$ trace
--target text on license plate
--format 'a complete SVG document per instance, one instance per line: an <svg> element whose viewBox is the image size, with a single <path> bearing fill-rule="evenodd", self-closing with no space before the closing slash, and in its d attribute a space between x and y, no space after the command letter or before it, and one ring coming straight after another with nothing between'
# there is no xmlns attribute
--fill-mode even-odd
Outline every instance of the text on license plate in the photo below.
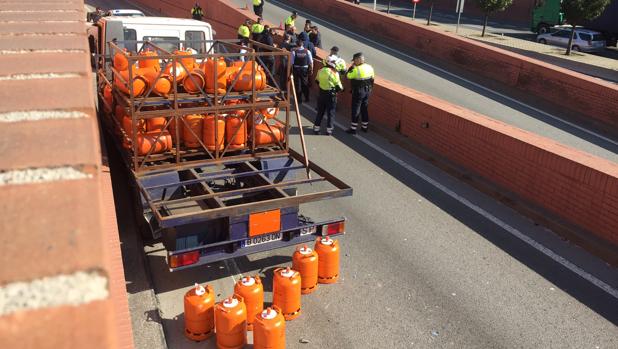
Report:
<svg viewBox="0 0 618 349"><path fill-rule="evenodd" d="M279 241L283 239L283 234L279 232L279 233L266 234L253 237L252 238L241 241L241 248L272 242L277 241Z"/></svg>

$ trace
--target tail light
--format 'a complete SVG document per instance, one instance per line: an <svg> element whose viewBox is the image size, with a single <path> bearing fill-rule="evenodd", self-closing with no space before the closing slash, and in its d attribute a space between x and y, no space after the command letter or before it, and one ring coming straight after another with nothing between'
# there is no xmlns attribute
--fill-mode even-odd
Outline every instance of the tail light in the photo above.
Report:
<svg viewBox="0 0 618 349"><path fill-rule="evenodd" d="M175 255L170 255L168 261L169 267L174 268L194 264L198 262L200 257L199 251L194 251Z"/></svg>
<svg viewBox="0 0 618 349"><path fill-rule="evenodd" d="M324 233L324 231L327 233L322 235L333 235L345 233L345 221L341 221L339 222L331 223L324 226L323 231Z"/></svg>

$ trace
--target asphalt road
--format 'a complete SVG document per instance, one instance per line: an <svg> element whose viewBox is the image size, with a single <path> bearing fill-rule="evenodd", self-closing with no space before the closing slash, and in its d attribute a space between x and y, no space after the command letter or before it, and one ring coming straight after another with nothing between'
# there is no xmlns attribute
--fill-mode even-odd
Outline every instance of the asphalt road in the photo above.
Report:
<svg viewBox="0 0 618 349"><path fill-rule="evenodd" d="M374 134L350 137L337 128L335 137L308 136L310 158L354 188L354 197L312 204L302 208L305 214L317 218L345 215L348 219L347 235L340 239L342 250L341 280L338 284L321 286L314 294L303 297L303 315L287 325L288 348L399 348L424 347L483 348L537 347L560 348L616 348L618 344L618 271L532 222ZM153 332L140 331L144 324L163 329L167 346L171 348L214 348L214 340L198 344L187 341L182 334L182 301L184 293L196 282L213 284L220 300L231 293L234 281L240 276L258 273L266 280L266 300L270 302L272 270L278 265L290 265L292 249L275 251L173 273L168 272L161 244L151 240L143 246L145 263L140 262L142 243L137 239L129 204L126 175L113 150L110 154L124 258L132 261L125 270L137 348L164 347ZM155 294L151 302L136 303L134 295ZM350 39L339 44L346 55L354 52ZM377 62L378 52L365 52ZM311 116L313 111L306 108L302 113ZM267 5L267 19L270 15L271 6Z"/></svg>

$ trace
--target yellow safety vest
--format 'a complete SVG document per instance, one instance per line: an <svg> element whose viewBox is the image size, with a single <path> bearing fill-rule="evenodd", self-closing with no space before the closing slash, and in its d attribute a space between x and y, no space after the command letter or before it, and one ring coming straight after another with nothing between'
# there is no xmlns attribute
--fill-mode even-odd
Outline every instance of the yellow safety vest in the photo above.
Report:
<svg viewBox="0 0 618 349"><path fill-rule="evenodd" d="M290 16L286 18L284 24L290 26L294 26L295 22L295 20L291 17L293 16Z"/></svg>
<svg viewBox="0 0 618 349"><path fill-rule="evenodd" d="M262 33L264 30L264 25L258 23L254 23L256 24L253 24L251 29L252 33L256 33L257 34Z"/></svg>
<svg viewBox="0 0 618 349"><path fill-rule="evenodd" d="M352 70L350 70L347 74L347 78L351 80L364 80L373 79L374 77L374 71L371 65L364 63L358 66L354 66Z"/></svg>
<svg viewBox="0 0 618 349"><path fill-rule="evenodd" d="M343 87L338 73L337 73L328 67L324 67L319 70L316 79L318 83L321 90L329 91L333 90L338 87L341 90L343 90Z"/></svg>
<svg viewBox="0 0 618 349"><path fill-rule="evenodd" d="M262 4L262 0L253 0L253 4L254 6L258 6Z"/></svg>
<svg viewBox="0 0 618 349"><path fill-rule="evenodd" d="M251 33L250 32L249 28L245 25L244 24L240 26L238 30L238 34L243 37L248 38L249 38Z"/></svg>

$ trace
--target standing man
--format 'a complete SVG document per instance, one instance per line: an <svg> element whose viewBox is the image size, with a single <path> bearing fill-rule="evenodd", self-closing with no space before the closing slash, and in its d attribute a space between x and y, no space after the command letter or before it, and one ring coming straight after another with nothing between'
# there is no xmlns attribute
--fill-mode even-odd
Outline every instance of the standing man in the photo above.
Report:
<svg viewBox="0 0 618 349"><path fill-rule="evenodd" d="M350 81L352 90L351 116L352 118L350 127L346 132L350 134L357 134L357 129L359 116L362 116L361 125L362 132L368 132L368 126L369 122L368 115L368 100L371 94L374 81L374 71L371 65L365 63L363 54L359 52L353 55L353 65L351 65L347 72L347 77Z"/></svg>
<svg viewBox="0 0 618 349"><path fill-rule="evenodd" d="M345 60L340 57L339 53L339 49L337 46L333 46L330 50L330 54L328 58L329 58L333 57L335 61L335 68L339 74L344 74L347 72Z"/></svg>
<svg viewBox="0 0 618 349"><path fill-rule="evenodd" d="M291 56L293 67L294 81L297 99L299 106L303 101L302 96L305 96L307 102L309 99L309 77L313 72L313 60L311 52L304 47L304 42L300 40L297 43L297 47L291 52L292 58Z"/></svg>
<svg viewBox="0 0 618 349"><path fill-rule="evenodd" d="M257 17L262 17L264 1L262 0L253 0L253 7L255 15L259 16Z"/></svg>
<svg viewBox="0 0 618 349"><path fill-rule="evenodd" d="M296 19L298 15L296 10L294 10L289 17L286 18L284 22L284 28L286 32L290 26L291 27L295 26L295 19Z"/></svg>
<svg viewBox="0 0 618 349"><path fill-rule="evenodd" d="M255 23L251 26L252 38L255 41L260 41L261 36L265 29L265 27L263 24L263 19L259 16L256 23Z"/></svg>
<svg viewBox="0 0 618 349"><path fill-rule="evenodd" d="M272 78L276 72L274 71L275 57L272 55L266 55L260 57L265 66L270 73L271 74L267 74L268 85L274 85ZM273 39L274 31L275 30L266 25L260 39L260 43L270 46L275 46ZM262 48L258 48L257 52L272 52ZM283 85L281 88L284 89Z"/></svg>
<svg viewBox="0 0 618 349"><path fill-rule="evenodd" d="M250 19L246 19L244 23L240 25L237 34L238 32L238 39L242 41L242 40L247 39L247 41L250 37L251 30L250 32L249 26L251 25L251 21Z"/></svg>
<svg viewBox="0 0 618 349"><path fill-rule="evenodd" d="M321 34L317 26L312 26L310 31L309 34L309 39L313 44L316 48L322 48L321 41Z"/></svg>
<svg viewBox="0 0 618 349"><path fill-rule="evenodd" d="M317 75L316 80L319 86L318 109L313 128L314 134L318 135L320 133L321 123L325 111L327 115L327 134L332 136L337 100L337 93L344 90L339 75L335 69L335 58L330 56L324 67L320 69Z"/></svg>
<svg viewBox="0 0 618 349"><path fill-rule="evenodd" d="M191 10L192 19L201 21L203 17L203 11L198 2L196 2L194 6Z"/></svg>

